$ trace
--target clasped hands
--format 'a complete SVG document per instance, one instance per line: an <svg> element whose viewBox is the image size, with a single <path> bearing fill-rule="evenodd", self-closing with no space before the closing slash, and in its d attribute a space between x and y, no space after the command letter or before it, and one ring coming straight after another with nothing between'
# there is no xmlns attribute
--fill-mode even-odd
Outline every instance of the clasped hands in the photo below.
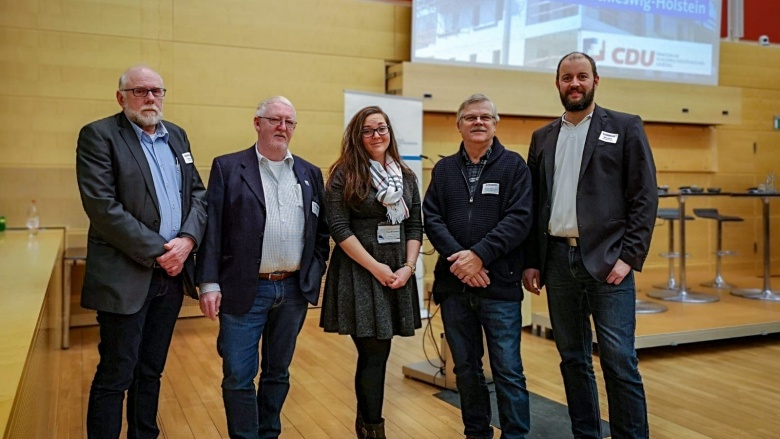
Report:
<svg viewBox="0 0 780 439"><path fill-rule="evenodd" d="M405 265L393 272L391 268L386 264L378 263L372 272L373 276L383 285L392 289L397 289L405 286L412 274L411 268Z"/></svg>
<svg viewBox="0 0 780 439"><path fill-rule="evenodd" d="M482 260L472 250L462 250L448 257L447 260L451 262L450 271L464 283L472 287L478 287L485 288L490 284L490 280L488 276L488 271L484 269Z"/></svg>
<svg viewBox="0 0 780 439"><path fill-rule="evenodd" d="M182 271L184 264L195 244L192 238L185 236L183 237L177 237L172 239L164 245L165 253L156 258L156 262L165 270L168 275L173 277L178 275Z"/></svg>

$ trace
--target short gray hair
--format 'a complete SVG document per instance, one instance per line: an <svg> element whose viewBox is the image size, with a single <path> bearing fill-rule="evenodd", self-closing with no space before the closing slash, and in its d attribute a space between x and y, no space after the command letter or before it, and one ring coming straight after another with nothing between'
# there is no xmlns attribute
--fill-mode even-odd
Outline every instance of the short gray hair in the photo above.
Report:
<svg viewBox="0 0 780 439"><path fill-rule="evenodd" d="M139 64L130 67L123 72L119 78L118 85L118 89L121 90L125 87L127 83L128 77L131 73L140 70L148 70L154 73L162 79L162 76L156 71L147 65L143 64Z"/></svg>
<svg viewBox="0 0 780 439"><path fill-rule="evenodd" d="M500 121L496 106L489 98L482 94L477 93L470 96L465 100L461 104L458 109L457 114L457 121L459 122L462 116L464 110L466 106L476 103L484 102L488 102L492 109L492 114L496 122Z"/></svg>
<svg viewBox="0 0 780 439"><path fill-rule="evenodd" d="M292 110L297 119L297 114L294 106L289 99L283 96L276 96L265 99L258 104L257 109L255 115L259 117L263 116L267 106L273 103L281 103L288 106L293 109Z"/></svg>

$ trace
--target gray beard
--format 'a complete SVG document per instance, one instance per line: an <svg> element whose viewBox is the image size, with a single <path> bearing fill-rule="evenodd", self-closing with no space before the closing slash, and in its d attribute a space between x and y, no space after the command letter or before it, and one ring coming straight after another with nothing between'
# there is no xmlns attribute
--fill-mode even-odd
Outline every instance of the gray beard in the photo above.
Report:
<svg viewBox="0 0 780 439"><path fill-rule="evenodd" d="M147 116L141 113L132 112L131 110L126 113L130 120L138 125L143 128L156 126L162 119L163 115L161 111L153 115Z"/></svg>

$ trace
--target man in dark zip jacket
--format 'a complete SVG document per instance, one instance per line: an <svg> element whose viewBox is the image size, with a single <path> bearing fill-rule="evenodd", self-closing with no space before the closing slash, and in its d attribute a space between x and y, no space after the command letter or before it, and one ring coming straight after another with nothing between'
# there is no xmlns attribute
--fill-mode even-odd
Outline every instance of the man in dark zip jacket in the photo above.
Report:
<svg viewBox="0 0 780 439"><path fill-rule="evenodd" d="M532 227L532 186L529 168L520 155L505 148L494 135L499 118L495 106L485 95L475 94L462 103L457 114L457 126L463 139L458 152L439 161L432 171L432 178L423 203L425 231L431 243L440 255L434 271L433 296L440 305L446 338L452 354L467 439L492 439L490 398L482 366L484 332L495 386L503 439L525 438L530 428L529 399L520 353L523 250L522 246Z"/></svg>

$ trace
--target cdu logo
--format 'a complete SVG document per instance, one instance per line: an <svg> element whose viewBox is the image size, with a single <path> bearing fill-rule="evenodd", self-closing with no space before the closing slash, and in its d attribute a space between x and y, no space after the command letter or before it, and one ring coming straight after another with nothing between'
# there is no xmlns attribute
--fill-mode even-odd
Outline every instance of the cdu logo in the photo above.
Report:
<svg viewBox="0 0 780 439"><path fill-rule="evenodd" d="M596 62L604 60L605 54L605 41L601 41L597 38L590 37L588 38L584 38L582 44L584 53L592 57ZM599 48L599 42L601 43Z"/></svg>

